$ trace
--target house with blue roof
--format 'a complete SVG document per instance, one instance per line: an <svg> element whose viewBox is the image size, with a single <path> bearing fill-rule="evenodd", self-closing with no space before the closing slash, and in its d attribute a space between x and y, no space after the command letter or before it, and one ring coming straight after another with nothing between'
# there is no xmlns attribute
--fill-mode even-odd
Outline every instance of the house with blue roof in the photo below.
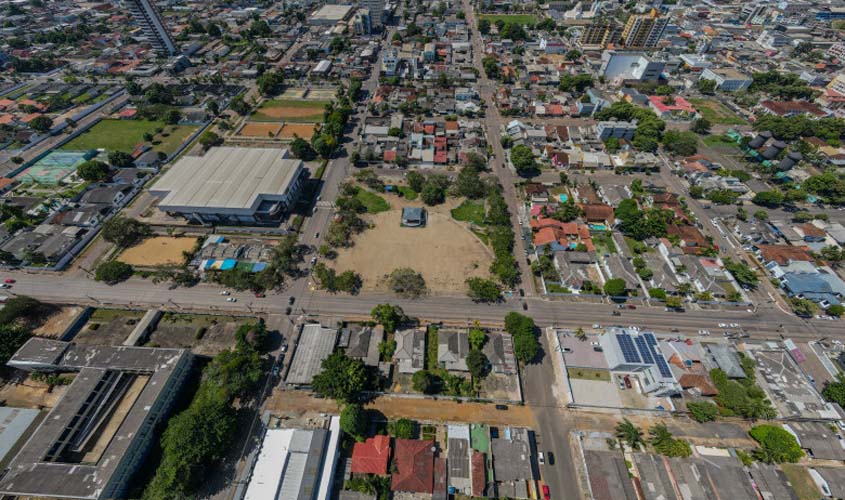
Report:
<svg viewBox="0 0 845 500"><path fill-rule="evenodd" d="M836 274L820 271L813 273L786 273L780 279L781 286L790 298L795 297L811 300L825 309L833 305L841 304L845 296L845 283Z"/></svg>

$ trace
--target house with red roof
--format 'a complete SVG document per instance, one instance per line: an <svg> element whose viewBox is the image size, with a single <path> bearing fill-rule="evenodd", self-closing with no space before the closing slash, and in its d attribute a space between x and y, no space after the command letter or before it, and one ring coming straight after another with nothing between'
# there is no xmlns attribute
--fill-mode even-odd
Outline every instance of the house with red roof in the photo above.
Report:
<svg viewBox="0 0 845 500"><path fill-rule="evenodd" d="M679 96L649 96L649 107L657 113L659 117L666 119L671 118L677 118L692 119L698 117L698 113L689 101Z"/></svg>
<svg viewBox="0 0 845 500"><path fill-rule="evenodd" d="M418 440L396 439L394 445L394 461L396 472L392 473L391 490L404 492L433 494L434 446L434 440Z"/></svg>
<svg viewBox="0 0 845 500"><path fill-rule="evenodd" d="M353 450L352 457L351 472L358 474L369 474L386 475L388 472L388 466L390 451L390 437L385 435L378 435L363 442L355 443Z"/></svg>
<svg viewBox="0 0 845 500"><path fill-rule="evenodd" d="M577 248L579 244L583 244L588 252L594 252L595 248L592 241L588 226L584 224L575 222L562 222L546 217L541 217L531 220L530 224L534 234L533 240L535 247L539 247L550 246L553 251L573 250Z"/></svg>

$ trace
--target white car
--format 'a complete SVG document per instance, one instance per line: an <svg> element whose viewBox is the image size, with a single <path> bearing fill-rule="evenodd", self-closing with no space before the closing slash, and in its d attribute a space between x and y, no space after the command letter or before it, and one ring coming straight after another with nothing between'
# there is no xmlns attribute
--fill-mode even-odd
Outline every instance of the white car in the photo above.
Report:
<svg viewBox="0 0 845 500"><path fill-rule="evenodd" d="M224 290L220 292L219 291L219 295L226 296L230 295L230 292L225 290Z"/></svg>
<svg viewBox="0 0 845 500"><path fill-rule="evenodd" d="M724 323L719 323L718 326L720 328L725 328L728 326Z"/></svg>
<svg viewBox="0 0 845 500"><path fill-rule="evenodd" d="M233 302L231 303L237 302L237 299L234 297L229 297L225 300L228 302Z"/></svg>
<svg viewBox="0 0 845 500"><path fill-rule="evenodd" d="M731 323L729 326L732 328L737 328L741 325L735 323Z"/></svg>

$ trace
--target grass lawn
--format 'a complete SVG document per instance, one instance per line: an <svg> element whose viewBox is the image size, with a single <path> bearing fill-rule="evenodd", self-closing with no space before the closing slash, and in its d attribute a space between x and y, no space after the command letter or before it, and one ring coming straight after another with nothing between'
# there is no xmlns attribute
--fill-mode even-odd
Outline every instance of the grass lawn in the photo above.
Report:
<svg viewBox="0 0 845 500"><path fill-rule="evenodd" d="M617 249L614 241L610 233L604 232L603 233L593 234L592 236L592 240L597 249L597 252L603 254L612 254L617 253Z"/></svg>
<svg viewBox="0 0 845 500"><path fill-rule="evenodd" d="M451 210L451 214L454 219L460 221L469 222L479 226L484 225L485 213L485 207L483 202L477 202L466 200L461 205Z"/></svg>
<svg viewBox="0 0 845 500"><path fill-rule="evenodd" d="M558 283L550 282L546 282L546 288L549 293L563 293L567 294L572 293L572 290L567 288L568 287L563 286Z"/></svg>
<svg viewBox="0 0 845 500"><path fill-rule="evenodd" d="M699 111L701 115L713 124L732 125L742 125L747 122L719 102L711 99L689 99L690 103Z"/></svg>
<svg viewBox="0 0 845 500"><path fill-rule="evenodd" d="M408 186L397 186L396 189L401 194L403 198L409 201L413 201L418 197L418 193Z"/></svg>
<svg viewBox="0 0 845 500"><path fill-rule="evenodd" d="M626 243L629 249L632 254L636 254L635 248L645 249L645 254L654 250L643 243L628 236L623 236L624 240Z"/></svg>
<svg viewBox="0 0 845 500"><path fill-rule="evenodd" d="M728 137L720 135L710 135L702 137L702 141L706 146L713 147L737 147L736 143Z"/></svg>
<svg viewBox="0 0 845 500"><path fill-rule="evenodd" d="M805 467L793 464L781 464L781 468L791 485L800 500L815 500L823 497Z"/></svg>
<svg viewBox="0 0 845 500"><path fill-rule="evenodd" d="M93 149L104 149L110 151L122 151L130 154L137 144L145 142L143 137L145 133L153 133L158 128L164 129L161 134L155 134L152 144L154 150L169 153L174 152L181 144L197 128L193 126L168 125L161 121L139 120L120 120L106 119L100 121L90 129L63 146L62 149L83 151Z"/></svg>
<svg viewBox="0 0 845 500"><path fill-rule="evenodd" d="M568 377L575 379L596 380L607 382L611 382L610 371L585 368L567 368Z"/></svg>
<svg viewBox="0 0 845 500"><path fill-rule="evenodd" d="M390 209L390 204L383 198L372 192L362 189L360 189L356 195L356 197L366 208L368 213L377 213L386 211Z"/></svg>
<svg viewBox="0 0 845 500"><path fill-rule="evenodd" d="M512 22L524 25L529 24L534 25L537 21L537 16L530 14L481 14L481 19L486 19L492 24L499 20L506 22Z"/></svg>

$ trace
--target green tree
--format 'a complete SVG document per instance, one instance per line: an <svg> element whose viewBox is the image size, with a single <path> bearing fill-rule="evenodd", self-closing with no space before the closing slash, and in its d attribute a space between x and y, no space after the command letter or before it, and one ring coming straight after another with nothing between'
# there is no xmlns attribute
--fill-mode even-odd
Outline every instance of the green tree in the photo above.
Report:
<svg viewBox="0 0 845 500"><path fill-rule="evenodd" d="M686 132L679 132L674 130L670 130L664 133L662 141L667 150L677 155L684 156L689 156L694 155L697 151L697 146L698 140L694 133Z"/></svg>
<svg viewBox="0 0 845 500"><path fill-rule="evenodd" d="M243 116L249 114L251 110L251 106L246 103L242 95L238 95L233 98L230 103L230 108L237 113Z"/></svg>
<svg viewBox="0 0 845 500"><path fill-rule="evenodd" d="M702 423L716 420L718 413L718 407L710 402L702 401L704 402L691 402L687 404L687 408L692 418L698 422Z"/></svg>
<svg viewBox="0 0 845 500"><path fill-rule="evenodd" d="M304 161L311 161L316 157L316 153L309 143L300 137L296 137L290 144L291 151L295 157Z"/></svg>
<svg viewBox="0 0 845 500"><path fill-rule="evenodd" d="M389 362L392 358L394 354L397 347L397 343L396 340L385 340L379 343L378 348L381 360Z"/></svg>
<svg viewBox="0 0 845 500"><path fill-rule="evenodd" d="M371 309L371 316L373 320L382 325L387 333L391 333L395 331L398 326L407 319L401 307L388 304L380 304Z"/></svg>
<svg viewBox="0 0 845 500"><path fill-rule="evenodd" d="M31 336L30 331L22 326L10 324L0 324L0 366L4 366L14 354Z"/></svg>
<svg viewBox="0 0 845 500"><path fill-rule="evenodd" d="M467 295L475 301L480 302L494 302L500 300L501 296L501 290L496 282L491 280L477 277L473 277L466 280L466 284L468 288Z"/></svg>
<svg viewBox="0 0 845 500"><path fill-rule="evenodd" d="M33 130L39 133L43 134L48 132L53 126L53 121L49 116L41 115L36 117L29 122L29 127Z"/></svg>
<svg viewBox="0 0 845 500"><path fill-rule="evenodd" d="M358 401L362 392L369 387L369 378L365 366L361 360L349 358L342 351L335 351L321 363L322 371L314 377L311 384L314 391L323 396L345 403Z"/></svg>
<svg viewBox="0 0 845 500"><path fill-rule="evenodd" d="M477 350L481 350L487 341L487 333L481 328L475 327L470 329L468 335L468 339L471 349Z"/></svg>
<svg viewBox="0 0 845 500"><path fill-rule="evenodd" d="M615 278L606 281L604 285L604 293L609 296L614 297L621 296L625 296L627 293L627 286L624 280L620 278Z"/></svg>
<svg viewBox="0 0 845 500"><path fill-rule="evenodd" d="M515 312L512 312L505 316L505 329L513 338L515 358L524 363L529 363L533 361L539 353L540 349L539 341L537 339L536 327L532 318Z"/></svg>
<svg viewBox="0 0 845 500"><path fill-rule="evenodd" d="M710 133L711 125L710 121L703 117L694 121L691 126L691 130L696 133L702 135L706 135Z"/></svg>
<svg viewBox="0 0 845 500"><path fill-rule="evenodd" d="M206 149L216 146L222 143L222 140L219 135L211 131L206 131L201 135L199 139L199 143Z"/></svg>
<svg viewBox="0 0 845 500"><path fill-rule="evenodd" d="M416 422L406 418L400 418L400 419L392 421L388 423L388 434L393 437L399 439L414 439L416 432Z"/></svg>
<svg viewBox="0 0 845 500"><path fill-rule="evenodd" d="M471 349L466 358L466 361L469 371L473 378L479 380L487 376L489 363L487 358L479 349Z"/></svg>
<svg viewBox="0 0 845 500"><path fill-rule="evenodd" d="M119 168L128 168L134 166L134 158L130 154L120 151L110 151L108 154L108 159L109 163L114 167Z"/></svg>
<svg viewBox="0 0 845 500"><path fill-rule="evenodd" d="M759 280L755 272L746 264L742 262L736 262L729 258L725 258L723 261L725 267L734 277L739 284L752 288L756 288Z"/></svg>
<svg viewBox="0 0 845 500"><path fill-rule="evenodd" d="M685 458L691 456L691 448L688 442L678 439L673 438L671 433L664 423L657 423L648 430L651 437L650 442L656 451L661 454L671 457L678 457Z"/></svg>
<svg viewBox="0 0 845 500"><path fill-rule="evenodd" d="M773 208L780 206L784 201L784 195L779 191L763 191L756 193L752 199L752 203L762 206Z"/></svg>
<svg viewBox="0 0 845 500"><path fill-rule="evenodd" d="M838 317L836 318L842 317L845 312L845 307L841 304L830 305L826 310L826 312L829 316Z"/></svg>
<svg viewBox="0 0 845 500"><path fill-rule="evenodd" d="M696 84L699 91L703 94L707 94L711 95L715 94L716 84L715 80L703 79L699 79Z"/></svg>
<svg viewBox="0 0 845 500"><path fill-rule="evenodd" d="M406 174L406 180L409 187L413 190L418 193L422 190L426 180L423 175L416 171L411 171Z"/></svg>
<svg viewBox="0 0 845 500"><path fill-rule="evenodd" d="M360 404L346 404L341 412L340 419L340 428L356 440L360 442L364 440L368 424L366 414Z"/></svg>
<svg viewBox="0 0 845 500"><path fill-rule="evenodd" d="M121 247L128 247L137 243L152 234L152 230L148 225L137 220L122 216L116 216L108 221L103 225L102 234L104 239Z"/></svg>
<svg viewBox="0 0 845 500"><path fill-rule="evenodd" d="M764 424L750 428L749 435L760 444L760 448L754 450L753 455L756 459L768 463L782 463L786 462L791 463L797 462L804 454L794 435L779 426L767 424Z"/></svg>
<svg viewBox="0 0 845 500"><path fill-rule="evenodd" d="M644 444L643 434L642 430L626 418L617 424L615 431L616 437L621 441L625 443L633 450L639 450Z"/></svg>
<svg viewBox="0 0 845 500"><path fill-rule="evenodd" d="M478 20L478 28L479 32L481 35L485 35L489 34L491 26L490 21L482 18Z"/></svg>
<svg viewBox="0 0 845 500"><path fill-rule="evenodd" d="M133 269L131 265L115 260L103 263L98 266L95 271L95 279L111 285L127 280L133 273Z"/></svg>
<svg viewBox="0 0 845 500"><path fill-rule="evenodd" d="M391 290L404 298L416 298L425 294L427 289L425 281L422 275L410 268L397 268L391 272L388 278L388 283Z"/></svg>
<svg viewBox="0 0 845 500"><path fill-rule="evenodd" d="M95 160L91 160L83 163L77 168L77 175L85 181L94 182L103 182L108 180L111 176L111 171L108 165L102 162Z"/></svg>
<svg viewBox="0 0 845 500"><path fill-rule="evenodd" d="M523 175L527 175L537 170L537 166L536 161L533 153L530 147L521 144L515 146L511 149L510 158L512 163L518 174Z"/></svg>
<svg viewBox="0 0 845 500"><path fill-rule="evenodd" d="M458 196L464 196L471 199L478 199L484 197L486 193L486 184L480 179L479 171L475 168L467 165L459 172L454 185L454 193Z"/></svg>
<svg viewBox="0 0 845 500"><path fill-rule="evenodd" d="M412 386L415 391L425 394L431 394L435 392L437 388L437 381L434 375L425 370L419 370L412 375Z"/></svg>

